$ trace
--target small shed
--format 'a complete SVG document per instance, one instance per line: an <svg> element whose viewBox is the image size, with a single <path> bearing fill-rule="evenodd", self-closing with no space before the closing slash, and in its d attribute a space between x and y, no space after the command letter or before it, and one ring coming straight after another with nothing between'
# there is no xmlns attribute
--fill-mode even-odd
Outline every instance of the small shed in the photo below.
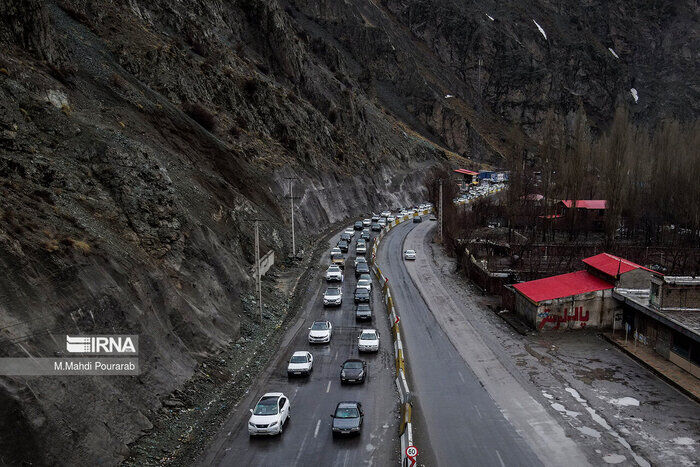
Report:
<svg viewBox="0 0 700 467"><path fill-rule="evenodd" d="M583 259L583 261L587 268L588 272L604 280L614 284L616 287L628 289L649 289L652 276L662 277L661 273L647 268L626 259L607 253L603 253Z"/></svg>
<svg viewBox="0 0 700 467"><path fill-rule="evenodd" d="M594 275L585 270L574 272L516 284L512 286L515 291L515 311L534 328L540 331L588 328L603 328L612 326L617 303L612 297L613 284Z"/></svg>

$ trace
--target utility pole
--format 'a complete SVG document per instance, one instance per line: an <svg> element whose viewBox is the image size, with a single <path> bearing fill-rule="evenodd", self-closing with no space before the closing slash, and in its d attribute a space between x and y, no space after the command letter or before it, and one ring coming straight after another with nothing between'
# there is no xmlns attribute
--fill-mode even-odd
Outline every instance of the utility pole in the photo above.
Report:
<svg viewBox="0 0 700 467"><path fill-rule="evenodd" d="M285 177L285 179L289 180L290 184L289 191L291 218L291 224L292 246L292 254L294 258L296 258L295 235L294 212L294 201L295 197L293 195L293 186L294 180L298 180L298 177Z"/></svg>
<svg viewBox="0 0 700 467"><path fill-rule="evenodd" d="M442 179L439 179L440 186L439 187L439 218L440 216L439 223L439 231L440 243L444 242L443 241L443 190Z"/></svg>
<svg viewBox="0 0 700 467"><path fill-rule="evenodd" d="M262 302L261 279L260 254L259 251L259 219L255 219L255 260L257 276L256 284L257 290L260 322L261 326L263 317L262 312Z"/></svg>

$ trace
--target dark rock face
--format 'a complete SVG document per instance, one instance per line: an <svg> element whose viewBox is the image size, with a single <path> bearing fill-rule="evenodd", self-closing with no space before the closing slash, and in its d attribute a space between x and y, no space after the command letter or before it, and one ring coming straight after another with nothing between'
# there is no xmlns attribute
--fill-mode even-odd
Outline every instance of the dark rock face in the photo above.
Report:
<svg viewBox="0 0 700 467"><path fill-rule="evenodd" d="M697 50L696 13L692 3L632 6L622 2L535 4L484 3L460 4L441 0L369 2L365 1L251 0L224 1L6 0L0 3L0 268L0 356L52 355L64 333L140 333L142 376L132 378L24 378L0 377L0 448L4 461L55 464L115 463L128 455L128 445L152 426L148 415L192 374L197 364L238 339L241 327L241 296L251 291L252 217L270 219L262 225L262 248L288 252L287 177L295 177L300 236L374 207L405 205L422 198L422 177L432 165L471 162L442 149L440 145L474 159L497 161L507 146L506 129L516 121L535 139L543 113L550 106L566 116L581 98L590 114L602 122L620 95L630 100L629 87L639 88L639 118L670 114L697 116L697 90L684 86L698 74L693 51ZM547 31L546 42L532 22L533 17ZM21 440L5 433L23 433Z"/></svg>

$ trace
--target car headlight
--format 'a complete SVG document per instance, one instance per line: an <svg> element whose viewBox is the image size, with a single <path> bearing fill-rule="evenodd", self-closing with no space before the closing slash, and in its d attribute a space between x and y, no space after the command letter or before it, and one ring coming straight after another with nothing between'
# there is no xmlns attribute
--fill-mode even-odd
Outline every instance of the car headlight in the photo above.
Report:
<svg viewBox="0 0 700 467"><path fill-rule="evenodd" d="M272 423L268 426L271 428L277 426L278 422L276 421Z"/></svg>
<svg viewBox="0 0 700 467"><path fill-rule="evenodd" d="M341 377L345 377L346 375L346 373L343 369L341 372Z"/></svg>
<svg viewBox="0 0 700 467"><path fill-rule="evenodd" d="M249 427L254 428L254 424L251 422L249 422L248 425Z"/></svg>
<svg viewBox="0 0 700 467"><path fill-rule="evenodd" d="M355 427L351 428L351 431L358 431L361 429L358 427Z"/></svg>
<svg viewBox="0 0 700 467"><path fill-rule="evenodd" d="M364 376L364 371L361 371L358 376L359 378L360 376L360 378Z"/></svg>

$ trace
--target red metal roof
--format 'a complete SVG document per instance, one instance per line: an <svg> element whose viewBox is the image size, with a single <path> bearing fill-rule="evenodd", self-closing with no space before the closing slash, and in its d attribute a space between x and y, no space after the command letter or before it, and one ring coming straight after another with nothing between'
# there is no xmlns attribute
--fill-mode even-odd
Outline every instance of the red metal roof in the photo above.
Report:
<svg viewBox="0 0 700 467"><path fill-rule="evenodd" d="M589 266L598 270L610 276L617 276L618 273L621 274L637 269L643 269L657 274L661 274L657 272L627 260L607 253L602 253L591 257L583 259L583 262Z"/></svg>
<svg viewBox="0 0 700 467"><path fill-rule="evenodd" d="M466 169L455 169L454 172L455 172L468 175L478 175L478 172L471 171Z"/></svg>
<svg viewBox="0 0 700 467"><path fill-rule="evenodd" d="M606 200L576 200L575 203L576 208L598 210L602 210L607 208L607 204ZM567 208L571 208L574 202L573 200L563 200L561 201Z"/></svg>
<svg viewBox="0 0 700 467"><path fill-rule="evenodd" d="M514 288L534 302L538 302L602 290L612 289L613 285L595 276L584 270L516 284L513 285Z"/></svg>

